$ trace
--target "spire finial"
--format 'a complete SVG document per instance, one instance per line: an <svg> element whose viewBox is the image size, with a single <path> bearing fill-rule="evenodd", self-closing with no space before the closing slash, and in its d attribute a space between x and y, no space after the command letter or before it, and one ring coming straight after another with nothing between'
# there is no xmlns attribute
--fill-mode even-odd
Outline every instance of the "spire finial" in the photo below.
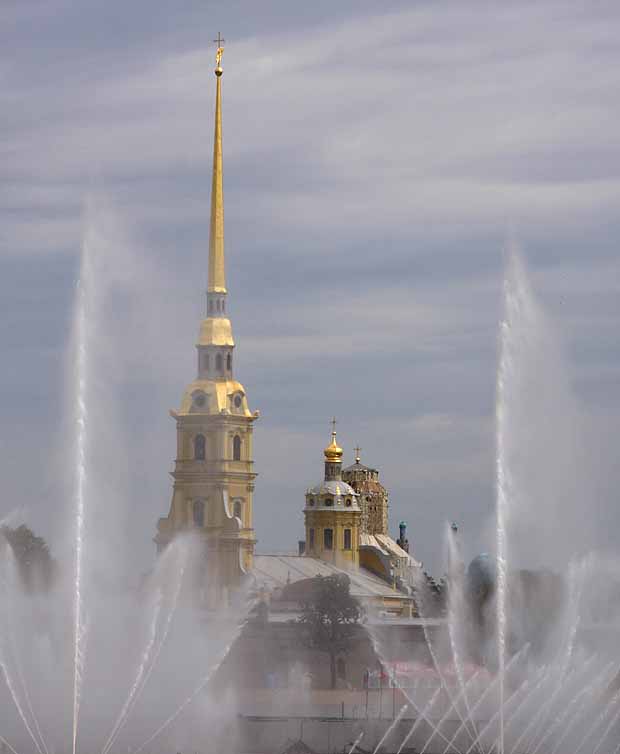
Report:
<svg viewBox="0 0 620 754"><path fill-rule="evenodd" d="M218 77L222 75L223 71L221 64L222 55L224 50L223 44L225 41L225 39L221 37L221 34L218 30L218 38L213 40L214 43L217 44L216 59L216 64L215 73Z"/></svg>
<svg viewBox="0 0 620 754"><path fill-rule="evenodd" d="M331 421L332 427L332 437L335 438L336 436L336 427L337 421L335 416L334 416Z"/></svg>
<svg viewBox="0 0 620 754"><path fill-rule="evenodd" d="M359 445L354 448L355 454L355 461L358 465L359 464L361 460L361 450L362 450L359 446Z"/></svg>

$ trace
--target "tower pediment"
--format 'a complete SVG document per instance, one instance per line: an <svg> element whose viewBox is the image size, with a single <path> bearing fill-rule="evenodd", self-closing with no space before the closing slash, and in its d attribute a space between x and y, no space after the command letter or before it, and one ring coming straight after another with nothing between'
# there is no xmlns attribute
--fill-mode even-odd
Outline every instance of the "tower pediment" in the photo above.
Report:
<svg viewBox="0 0 620 754"><path fill-rule="evenodd" d="M256 418L257 414L250 411L245 390L242 384L235 380L205 380L197 379L188 385L182 396L181 403L177 416L190 415L190 414L243 416L247 418Z"/></svg>

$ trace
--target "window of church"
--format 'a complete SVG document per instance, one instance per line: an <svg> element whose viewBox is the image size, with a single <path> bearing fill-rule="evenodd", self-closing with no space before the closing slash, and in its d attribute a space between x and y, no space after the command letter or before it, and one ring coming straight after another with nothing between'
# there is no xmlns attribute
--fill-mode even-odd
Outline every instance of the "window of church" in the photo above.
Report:
<svg viewBox="0 0 620 754"><path fill-rule="evenodd" d="M234 516L240 519L242 518L242 503L239 499L234 502Z"/></svg>
<svg viewBox="0 0 620 754"><path fill-rule="evenodd" d="M351 550L352 537L351 536L351 529L344 529L344 549L347 550Z"/></svg>
<svg viewBox="0 0 620 754"><path fill-rule="evenodd" d="M234 398L234 406L238 409L241 407L242 403L242 399L241 395L237 394Z"/></svg>
<svg viewBox="0 0 620 754"><path fill-rule="evenodd" d="M313 507L315 503L314 498L310 497L308 499L308 505L309 507Z"/></svg>
<svg viewBox="0 0 620 754"><path fill-rule="evenodd" d="M210 367L210 358L208 353L204 353L206 354L203 354L203 370L205 371L209 371Z"/></svg>
<svg viewBox="0 0 620 754"><path fill-rule="evenodd" d="M237 461L241 461L241 439L237 434L233 440L233 460Z"/></svg>
<svg viewBox="0 0 620 754"><path fill-rule="evenodd" d="M232 368L232 357L230 353L227 356L227 369L229 372Z"/></svg>
<svg viewBox="0 0 620 754"><path fill-rule="evenodd" d="M324 550L333 550L333 529L324 529Z"/></svg>
<svg viewBox="0 0 620 754"><path fill-rule="evenodd" d="M199 434L194 438L194 456L195 460L205 460L206 454L206 440L205 435Z"/></svg>
<svg viewBox="0 0 620 754"><path fill-rule="evenodd" d="M329 507L333 506L333 498L329 497L327 497L324 502L325 506Z"/></svg>
<svg viewBox="0 0 620 754"><path fill-rule="evenodd" d="M352 506L352 502L351 498L347 498L345 503L346 507L350 507Z"/></svg>
<svg viewBox="0 0 620 754"><path fill-rule="evenodd" d="M315 532L314 528L310 528L308 531L308 542L309 550L314 550L315 536Z"/></svg>
<svg viewBox="0 0 620 754"><path fill-rule="evenodd" d="M193 522L196 527L204 527L204 502L200 500L196 500L193 504Z"/></svg>
<svg viewBox="0 0 620 754"><path fill-rule="evenodd" d="M222 355L221 353L217 353L216 358L216 368L217 372L221 372L223 369L223 360Z"/></svg>
<svg viewBox="0 0 620 754"><path fill-rule="evenodd" d="M346 680L346 665L344 659L340 658L337 661L337 677L343 680Z"/></svg>

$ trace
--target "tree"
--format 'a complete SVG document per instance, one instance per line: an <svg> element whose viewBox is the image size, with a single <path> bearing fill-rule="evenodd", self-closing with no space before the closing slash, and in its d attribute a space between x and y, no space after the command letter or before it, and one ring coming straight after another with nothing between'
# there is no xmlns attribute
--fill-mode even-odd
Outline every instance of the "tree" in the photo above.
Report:
<svg viewBox="0 0 620 754"><path fill-rule="evenodd" d="M330 576L318 576L310 581L306 595L300 599L302 612L297 622L301 623L304 640L307 646L329 654L330 665L331 689L336 688L337 668L337 656L348 653L351 647L351 642L356 632L356 628L362 617L363 611L361 605L350 593L350 581L346 573Z"/></svg>
<svg viewBox="0 0 620 754"><path fill-rule="evenodd" d="M23 524L16 528L5 526L0 526L0 532L14 553L20 578L26 590L41 590L45 591L51 587L55 572L55 564L47 544L43 538L35 535L30 528Z"/></svg>

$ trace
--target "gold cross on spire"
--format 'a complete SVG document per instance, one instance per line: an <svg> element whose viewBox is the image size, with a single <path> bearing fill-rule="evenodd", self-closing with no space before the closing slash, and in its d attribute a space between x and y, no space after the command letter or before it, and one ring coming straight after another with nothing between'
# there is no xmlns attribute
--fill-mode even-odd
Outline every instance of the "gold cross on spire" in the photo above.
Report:
<svg viewBox="0 0 620 754"><path fill-rule="evenodd" d="M361 459L360 453L361 454L362 449L358 446L354 448L355 454L355 462L359 464Z"/></svg>
<svg viewBox="0 0 620 754"><path fill-rule="evenodd" d="M331 421L332 427L332 435L335 436L336 434L336 426L337 422L336 417L333 417Z"/></svg>
<svg viewBox="0 0 620 754"><path fill-rule="evenodd" d="M217 39L211 40L217 45L216 58L216 69L221 69L221 62L222 56L224 49L223 44L226 40L221 36L221 32L218 31L218 35Z"/></svg>

